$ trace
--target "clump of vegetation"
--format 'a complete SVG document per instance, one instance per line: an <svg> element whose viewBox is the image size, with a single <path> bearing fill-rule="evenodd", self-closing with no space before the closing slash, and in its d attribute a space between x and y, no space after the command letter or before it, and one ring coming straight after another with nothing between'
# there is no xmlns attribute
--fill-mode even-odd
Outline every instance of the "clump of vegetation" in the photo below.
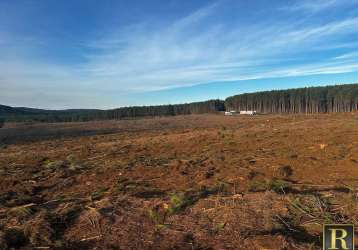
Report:
<svg viewBox="0 0 358 250"><path fill-rule="evenodd" d="M286 191L290 189L292 184L289 182L277 179L278 180L273 180L270 182L269 183L269 189L272 190L277 193L281 193Z"/></svg>
<svg viewBox="0 0 358 250"><path fill-rule="evenodd" d="M168 208L169 208L168 204L164 203L165 204L160 204L156 206L148 211L149 217L155 224L156 226L156 230L160 230L166 227L166 226L165 222L168 215L169 215Z"/></svg>
<svg viewBox="0 0 358 250"><path fill-rule="evenodd" d="M73 154L71 154L67 156L66 159L70 164L76 164L77 162L76 156Z"/></svg>
<svg viewBox="0 0 358 250"><path fill-rule="evenodd" d="M117 185L117 190L122 192L126 192L131 190L137 187L137 182L133 181L130 180L130 179L123 177L122 177L118 180Z"/></svg>
<svg viewBox="0 0 358 250"><path fill-rule="evenodd" d="M79 162L74 155L70 154L66 159L67 160L54 160L46 159L42 161L43 165L46 169L55 170L61 169L66 170L68 170L72 172L76 172L78 170L84 169L84 168Z"/></svg>
<svg viewBox="0 0 358 250"><path fill-rule="evenodd" d="M147 182L131 180L127 178L123 177L118 180L117 185L117 191L124 193L127 193L133 196L140 198L152 198L161 196L165 194L163 191L156 188L152 186L148 183Z"/></svg>
<svg viewBox="0 0 358 250"><path fill-rule="evenodd" d="M21 220L22 219L24 219L30 216L34 213L34 204L28 204L30 205L19 206L11 208L8 212L8 215L14 217L15 217Z"/></svg>
<svg viewBox="0 0 358 250"><path fill-rule="evenodd" d="M259 181L251 181L249 184L249 191L254 192L259 192L264 191L269 189L268 186L267 182Z"/></svg>
<svg viewBox="0 0 358 250"><path fill-rule="evenodd" d="M8 207L22 206L30 203L33 201L34 197L27 193L23 192L16 192L10 191L1 196L0 194L0 202L3 202L4 205Z"/></svg>
<svg viewBox="0 0 358 250"><path fill-rule="evenodd" d="M215 226L214 231L217 233L221 231L225 228L226 224L225 222L221 223L220 223Z"/></svg>
<svg viewBox="0 0 358 250"><path fill-rule="evenodd" d="M190 192L192 191L181 193L176 193L171 195L170 200L171 205L168 209L169 214L174 214L178 213L182 211L189 206L193 205L196 202L200 199L207 197L208 195L215 194L219 192L224 191L225 187L225 184L221 183L211 188L210 188L203 186L199 191L195 192Z"/></svg>
<svg viewBox="0 0 358 250"><path fill-rule="evenodd" d="M271 190L277 193L283 193L287 191L291 188L292 184L289 182L282 180L278 179L274 179L270 181L254 181L250 182L249 191L254 192L259 192L269 190Z"/></svg>
<svg viewBox="0 0 358 250"><path fill-rule="evenodd" d="M184 195L186 194L182 194L178 193L180 194L173 194L170 198L171 205L168 210L169 214L174 214L179 212L188 206L189 206L194 203L193 197L188 197Z"/></svg>
<svg viewBox="0 0 358 250"><path fill-rule="evenodd" d="M168 214L168 212L165 208L164 210L157 207L153 209L149 209L149 216L152 221L156 224L157 229L162 229L165 225L165 221Z"/></svg>
<svg viewBox="0 0 358 250"><path fill-rule="evenodd" d="M75 155L71 154L68 156L67 156L66 160L69 166L68 167L69 169L74 171L83 169L85 168L76 157Z"/></svg>
<svg viewBox="0 0 358 250"><path fill-rule="evenodd" d="M50 169L56 169L60 168L64 165L64 161L59 160L55 161L45 160L44 163L45 168Z"/></svg>
<svg viewBox="0 0 358 250"><path fill-rule="evenodd" d="M91 200L100 200L108 190L108 188L102 188L96 191L91 194Z"/></svg>
<svg viewBox="0 0 358 250"><path fill-rule="evenodd" d="M149 209L149 216L153 221L154 222L160 224L162 224L164 222L163 218L158 212L153 209Z"/></svg>
<svg viewBox="0 0 358 250"><path fill-rule="evenodd" d="M156 224L156 228L160 230L165 226L165 222L167 217L181 212L185 210L188 207L192 205L200 199L206 197L211 194L217 193L224 190L225 186L221 183L211 188L203 187L198 191L193 190L189 190L185 192L171 194L170 199L170 203L168 204L159 205L148 211L149 216L152 221Z"/></svg>

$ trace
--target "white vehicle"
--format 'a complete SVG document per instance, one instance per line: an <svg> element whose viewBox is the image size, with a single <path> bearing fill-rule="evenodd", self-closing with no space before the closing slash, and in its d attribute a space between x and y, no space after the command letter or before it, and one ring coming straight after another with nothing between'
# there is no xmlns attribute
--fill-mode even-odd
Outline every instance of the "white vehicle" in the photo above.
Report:
<svg viewBox="0 0 358 250"><path fill-rule="evenodd" d="M230 110L232 111L227 111L226 110L225 115L231 116L239 114L234 110Z"/></svg>
<svg viewBox="0 0 358 250"><path fill-rule="evenodd" d="M247 111L240 111L240 115L256 115L256 111L252 111L251 110Z"/></svg>

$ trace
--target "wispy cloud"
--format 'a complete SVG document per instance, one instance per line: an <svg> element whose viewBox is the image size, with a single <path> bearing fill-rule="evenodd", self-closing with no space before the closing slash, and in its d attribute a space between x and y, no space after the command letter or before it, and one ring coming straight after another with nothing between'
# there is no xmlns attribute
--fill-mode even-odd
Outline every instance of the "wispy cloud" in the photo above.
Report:
<svg viewBox="0 0 358 250"><path fill-rule="evenodd" d="M112 44L112 48L102 54L92 57L89 63L83 66L81 70L96 77L100 77L104 83L118 82L118 88L138 91L153 90L193 85L213 81L237 80L262 77L279 76L279 72L286 68L284 61L288 59L293 60L298 60L322 45L337 45L337 39L353 34L358 33L358 18L351 17L341 20L328 21L323 24L294 22L287 23L283 20L277 20L273 23L259 22L254 24L250 27L227 27L218 20L203 28L201 24L210 18L214 18L220 6L215 4L195 12L162 29L147 30L147 26L137 27L135 33L116 34L109 36L108 40L104 39L96 43L100 47L104 47L114 41L127 41L124 43ZM305 73L301 71L297 71L297 75ZM324 73L323 67L319 72ZM328 68L327 73L332 72ZM330 4L333 6L333 0Z"/></svg>
<svg viewBox="0 0 358 250"><path fill-rule="evenodd" d="M283 10L294 11L295 11L317 12L326 10L329 8L344 6L354 4L354 0L314 0L316 1L308 0L301 0L303 1L298 1L295 3L289 6L282 7Z"/></svg>
<svg viewBox="0 0 358 250"><path fill-rule="evenodd" d="M343 54L334 58L334 59L338 60L347 59L352 59L357 58L358 60L358 51L353 51L355 52L351 52Z"/></svg>
<svg viewBox="0 0 358 250"><path fill-rule="evenodd" d="M1 98L21 88L38 93L65 92L73 99L76 92L87 98L103 96L109 92L126 93L167 89L213 82L317 74L327 74L358 71L358 62L357 53L353 51L358 45L351 43L350 36L358 34L358 17L347 15L343 18L323 18L319 22L317 18L322 16L321 10L336 9L354 5L350 0L320 0L318 1L297 1L292 7L273 6L270 13L274 12L277 17L269 19L262 18L252 22L243 22L240 18L240 13L232 13L234 18L228 22L225 14L234 2L217 2L194 11L175 20L162 23L135 23L119 29L112 27L104 34L95 36L90 40L78 44L85 62L74 64L65 64L33 56L43 48L38 45L21 45L22 50L18 53L20 47L10 43L2 45L1 41L9 41L9 37L0 35L0 52L6 52L6 57L0 58L0 74ZM292 18L288 21L286 18L293 10L314 13L306 19ZM340 48L350 48L347 53L332 56L329 54Z"/></svg>

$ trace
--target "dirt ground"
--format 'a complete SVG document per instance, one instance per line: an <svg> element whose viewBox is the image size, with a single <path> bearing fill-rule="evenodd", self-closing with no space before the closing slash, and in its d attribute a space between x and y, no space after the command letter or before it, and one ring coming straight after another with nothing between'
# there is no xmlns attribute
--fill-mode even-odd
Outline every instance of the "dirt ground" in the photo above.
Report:
<svg viewBox="0 0 358 250"><path fill-rule="evenodd" d="M327 223L352 223L358 225L358 113L337 114L305 115L267 115L226 117L221 115L202 115L118 121L56 124L9 124L0 130L0 249L221 249L322 249L322 224Z"/></svg>

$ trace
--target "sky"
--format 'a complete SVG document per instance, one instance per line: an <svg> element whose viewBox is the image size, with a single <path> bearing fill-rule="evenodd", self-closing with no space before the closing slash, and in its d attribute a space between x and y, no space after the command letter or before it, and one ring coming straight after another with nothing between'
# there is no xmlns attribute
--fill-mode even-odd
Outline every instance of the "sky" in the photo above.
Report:
<svg viewBox="0 0 358 250"><path fill-rule="evenodd" d="M260 0L165 0L101 0L0 0L0 103L5 105L55 109L82 108L98 108L103 109L137 105L173 104L219 98L223 99L229 96L242 93L266 90L338 84L358 82L358 0L278 0L274 1Z"/></svg>

